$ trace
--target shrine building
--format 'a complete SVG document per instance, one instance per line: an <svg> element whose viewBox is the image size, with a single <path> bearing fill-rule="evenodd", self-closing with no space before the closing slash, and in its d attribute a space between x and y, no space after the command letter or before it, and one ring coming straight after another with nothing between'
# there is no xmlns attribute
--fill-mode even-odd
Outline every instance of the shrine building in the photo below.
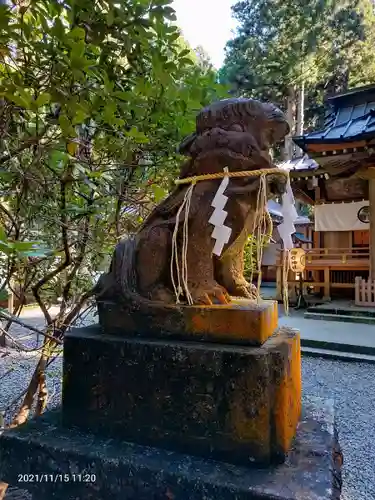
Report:
<svg viewBox="0 0 375 500"><path fill-rule="evenodd" d="M362 301L375 306L375 101L375 84L355 89L334 96L328 99L329 112L326 117L324 129L293 138L295 144L303 150L306 156L292 161L289 166L291 182L296 199L314 206L313 213L314 224L310 232L312 242L305 245L306 255L305 286L321 294L322 298L327 300L337 297L355 298L356 302ZM281 258L277 263L277 285L281 292ZM290 275L289 282L292 287L296 282L296 276Z"/></svg>

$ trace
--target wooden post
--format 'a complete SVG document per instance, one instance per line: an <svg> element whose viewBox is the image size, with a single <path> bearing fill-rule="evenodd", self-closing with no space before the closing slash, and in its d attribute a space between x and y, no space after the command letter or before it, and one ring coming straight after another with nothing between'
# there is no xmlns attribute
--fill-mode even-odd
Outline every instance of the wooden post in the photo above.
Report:
<svg viewBox="0 0 375 500"><path fill-rule="evenodd" d="M329 267L325 267L324 270L324 295L323 300L327 300L327 301L331 300L330 293L330 269Z"/></svg>
<svg viewBox="0 0 375 500"><path fill-rule="evenodd" d="M369 182L369 204L370 226L370 236L369 240L370 252L370 277L373 282L375 279L375 179L371 179L367 182Z"/></svg>
<svg viewBox="0 0 375 500"><path fill-rule="evenodd" d="M355 279L355 305L360 305L360 287L362 278L358 276Z"/></svg>
<svg viewBox="0 0 375 500"><path fill-rule="evenodd" d="M276 275L276 285L277 289L276 294L276 300L278 300L278 301L282 299L282 266L280 265L277 266Z"/></svg>

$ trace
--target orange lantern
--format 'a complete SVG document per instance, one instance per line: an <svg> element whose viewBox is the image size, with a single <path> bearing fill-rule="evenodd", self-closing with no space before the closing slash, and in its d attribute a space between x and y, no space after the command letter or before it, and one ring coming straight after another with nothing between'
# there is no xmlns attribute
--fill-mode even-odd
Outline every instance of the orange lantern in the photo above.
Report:
<svg viewBox="0 0 375 500"><path fill-rule="evenodd" d="M306 258L306 253L304 249L300 248L294 248L289 251L289 264L290 270L296 273L298 273L303 272L305 268Z"/></svg>

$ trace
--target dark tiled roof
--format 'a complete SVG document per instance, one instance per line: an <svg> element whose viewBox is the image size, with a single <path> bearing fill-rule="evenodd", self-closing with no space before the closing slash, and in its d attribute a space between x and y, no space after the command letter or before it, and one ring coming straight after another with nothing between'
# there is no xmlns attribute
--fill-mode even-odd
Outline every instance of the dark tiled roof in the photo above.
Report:
<svg viewBox="0 0 375 500"><path fill-rule="evenodd" d="M331 97L329 101L332 107L331 112L326 115L325 129L314 132L293 138L294 142L299 146L304 149L308 143L326 143L349 142L356 140L365 140L370 137L375 139L375 85L371 85L363 88L354 89L345 93Z"/></svg>
<svg viewBox="0 0 375 500"><path fill-rule="evenodd" d="M353 141L353 139L363 139L368 135L375 135L375 101L373 104L374 108L369 110L369 112L362 116L351 118L345 121L339 119L354 115L355 107L350 108L341 108L333 125L325 129L302 136L293 138L294 142L298 145L302 145L306 142L323 142L330 143L346 141ZM352 115L348 112L352 110ZM345 112L347 115L342 116Z"/></svg>
<svg viewBox="0 0 375 500"><path fill-rule="evenodd" d="M355 88L342 93L337 94L330 97L327 100L329 103L335 106L339 106L342 102L347 101L357 101L357 103L372 100L371 97L375 96L375 87L374 83L369 85Z"/></svg>

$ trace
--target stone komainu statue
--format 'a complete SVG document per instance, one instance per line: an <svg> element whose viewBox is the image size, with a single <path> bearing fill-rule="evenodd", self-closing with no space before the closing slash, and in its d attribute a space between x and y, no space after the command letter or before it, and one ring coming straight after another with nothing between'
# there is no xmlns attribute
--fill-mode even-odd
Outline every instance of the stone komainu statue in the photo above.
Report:
<svg viewBox="0 0 375 500"><path fill-rule="evenodd" d="M222 179L198 182L194 188L188 215L184 211L180 216L180 229L177 235L178 248L181 248L181 235L184 218L188 216L187 282L194 304L227 303L231 296L251 298L255 289L243 277L243 250L248 234L252 231L257 204L257 198L260 181L257 177L232 178L224 194L229 198L224 209L228 213L224 225L231 227L231 235L219 258L212 253L215 242L212 237L213 226L208 222L214 210L211 204ZM190 158L181 167L180 178L220 172L227 168L231 171L241 171L273 168L269 152L270 147L285 137L289 130L284 114L274 105L250 99L238 99L234 98L216 102L200 111L196 120L196 132L184 140L180 147L180 153ZM120 242L116 247L109 272L101 277L97 289L98 298L127 302L134 305L151 303L174 304L176 299L171 280L171 264L172 240L177 214L189 185L178 185L169 196L153 210L136 235ZM280 176L268 176L267 191L269 196L284 192L286 181Z"/></svg>

